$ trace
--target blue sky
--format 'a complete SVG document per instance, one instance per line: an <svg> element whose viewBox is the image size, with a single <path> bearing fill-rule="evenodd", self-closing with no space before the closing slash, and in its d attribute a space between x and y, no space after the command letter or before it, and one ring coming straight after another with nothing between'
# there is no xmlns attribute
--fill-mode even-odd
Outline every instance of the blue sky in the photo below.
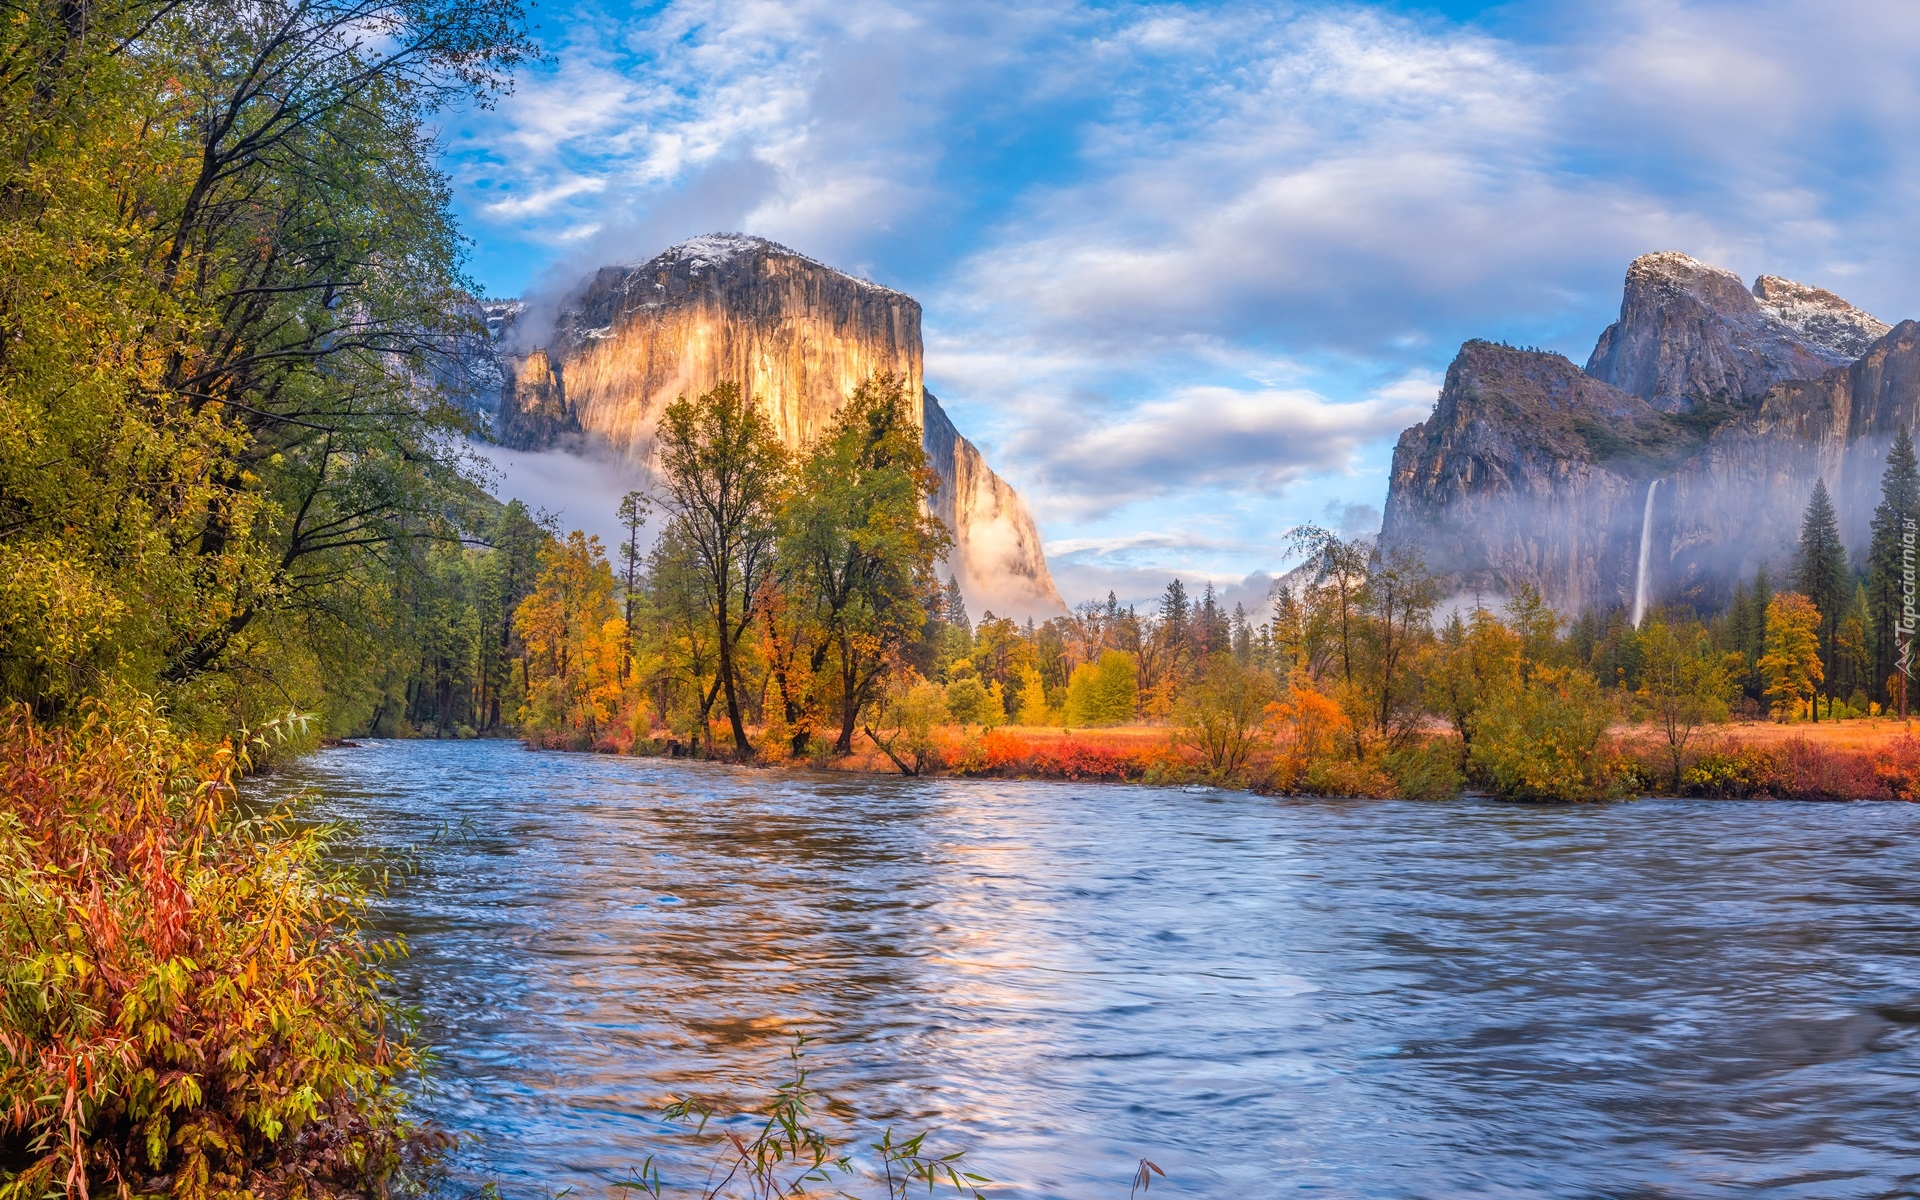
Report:
<svg viewBox="0 0 1920 1200"><path fill-rule="evenodd" d="M1171 573L1228 584L1282 566L1281 533L1303 519L1362 528L1378 519L1394 437L1426 414L1458 343L1477 335L1560 350L1581 363L1616 310L1625 264L1639 252L1677 248L1751 277L1765 271L1832 288L1890 322L1920 312L1914 213L1920 200L1920 4L1875 3L1187 4L1070 3L1063 0L703 0L636 5L550 0L533 12L547 56L494 111L449 115L441 136L477 279L496 296L556 287L607 261L641 261L683 237L726 229L756 233L915 296L924 304L929 386L1033 508L1065 595L1151 595Z"/></svg>

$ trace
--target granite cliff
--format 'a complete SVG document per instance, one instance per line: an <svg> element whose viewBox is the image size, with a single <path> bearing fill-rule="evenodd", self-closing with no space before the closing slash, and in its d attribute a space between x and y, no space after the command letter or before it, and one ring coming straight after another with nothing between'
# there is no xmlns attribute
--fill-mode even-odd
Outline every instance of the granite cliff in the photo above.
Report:
<svg viewBox="0 0 1920 1200"><path fill-rule="evenodd" d="M762 405L789 449L800 450L824 430L846 396L867 376L890 371L905 381L926 451L941 483L931 505L955 538L949 564L978 607L1038 616L1064 609L1047 568L1038 532L1023 501L955 428L924 383L919 303L901 293L847 275L764 239L720 233L680 243L642 265L603 267L581 285L542 328L529 328L527 310L509 305L488 313L503 351L504 379L497 419L498 435L509 446L540 449L582 438L602 439L642 462L650 458L655 425L663 408L681 395L697 395L724 381L736 382Z"/></svg>
<svg viewBox="0 0 1920 1200"><path fill-rule="evenodd" d="M1632 605L1643 528L1647 535L1650 597L1716 605L1732 583L1765 564L1788 566L1801 515L1817 477L1832 489L1850 549L1863 549L1884 458L1895 425L1920 422L1920 325L1889 327L1830 292L1767 275L1748 288L1734 275L1675 252L1644 255L1628 269L1619 321L1603 332L1583 372L1561 356L1470 341L1451 366L1432 418L1403 432L1395 452L1381 540L1416 547L1455 590L1497 597L1529 581L1565 613Z"/></svg>

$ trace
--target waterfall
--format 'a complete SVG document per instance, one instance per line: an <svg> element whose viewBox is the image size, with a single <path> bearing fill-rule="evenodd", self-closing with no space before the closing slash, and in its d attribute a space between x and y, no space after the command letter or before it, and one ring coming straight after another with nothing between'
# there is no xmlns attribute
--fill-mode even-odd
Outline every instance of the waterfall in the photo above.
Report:
<svg viewBox="0 0 1920 1200"><path fill-rule="evenodd" d="M1650 556L1650 548L1655 494L1660 480L1656 479L1650 482L1646 497L1639 543L1637 571L1632 613L1632 624L1636 629L1640 626L1648 606L1648 572Z"/></svg>

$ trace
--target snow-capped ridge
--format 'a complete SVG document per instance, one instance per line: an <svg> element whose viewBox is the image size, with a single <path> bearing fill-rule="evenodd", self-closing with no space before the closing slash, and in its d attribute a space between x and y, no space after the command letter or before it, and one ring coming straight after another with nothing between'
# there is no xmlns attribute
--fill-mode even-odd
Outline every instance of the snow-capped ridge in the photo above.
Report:
<svg viewBox="0 0 1920 1200"><path fill-rule="evenodd" d="M1627 286L1654 284L1676 289L1695 290L1704 284L1730 284L1741 292L1746 292L1745 283L1737 274L1678 251L1658 251L1644 254L1634 259L1627 270Z"/></svg>
<svg viewBox="0 0 1920 1200"><path fill-rule="evenodd" d="M830 272L887 295L900 296L904 293L834 267L782 244L760 236L733 232L716 232L688 239L670 247L643 263L626 265L637 279L647 275L684 269L688 276L697 277L708 271L729 268L743 259L758 255L782 257Z"/></svg>
<svg viewBox="0 0 1920 1200"><path fill-rule="evenodd" d="M1865 353L1868 347L1888 333L1892 327L1830 291L1771 275L1762 275L1755 280L1752 290L1763 311L1792 329L1803 338L1853 358Z"/></svg>

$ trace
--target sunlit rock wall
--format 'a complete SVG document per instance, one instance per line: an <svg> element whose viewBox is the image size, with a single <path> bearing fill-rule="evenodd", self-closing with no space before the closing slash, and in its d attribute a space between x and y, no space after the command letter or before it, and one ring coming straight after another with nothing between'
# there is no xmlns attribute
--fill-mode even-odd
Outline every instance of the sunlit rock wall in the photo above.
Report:
<svg viewBox="0 0 1920 1200"><path fill-rule="evenodd" d="M561 310L548 335L516 328L505 344L524 347L510 356L498 427L508 444L542 447L565 441L567 430L608 441L639 460L648 460L659 415L677 397L698 395L725 381L738 383L763 406L788 449L799 451L823 432L846 396L868 376L890 372L903 379L926 450L943 483L933 507L955 537L950 566L977 607L1044 616L1063 607L1051 580L1037 530L1024 503L957 431L925 392L919 303L904 294L843 274L769 241L735 235L712 235L677 245L643 265L601 268Z"/></svg>

